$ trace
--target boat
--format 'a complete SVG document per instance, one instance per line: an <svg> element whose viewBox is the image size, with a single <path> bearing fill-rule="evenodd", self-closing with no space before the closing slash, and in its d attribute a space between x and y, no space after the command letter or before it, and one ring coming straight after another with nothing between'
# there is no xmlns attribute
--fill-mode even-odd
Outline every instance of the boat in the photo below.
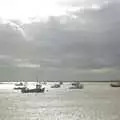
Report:
<svg viewBox="0 0 120 120"><path fill-rule="evenodd" d="M41 84L36 84L36 88L30 89L26 87L27 88L21 89L22 94L23 93L42 93L46 90L45 89L44 87L43 89Z"/></svg>
<svg viewBox="0 0 120 120"><path fill-rule="evenodd" d="M60 88L60 84L53 84L55 85L51 86L51 88Z"/></svg>
<svg viewBox="0 0 120 120"><path fill-rule="evenodd" d="M80 87L74 86L73 86L68 89L83 89L85 87L82 85L78 86Z"/></svg>
<svg viewBox="0 0 120 120"><path fill-rule="evenodd" d="M75 82L71 84L73 85L71 86L76 86L77 84L77 82Z"/></svg>
<svg viewBox="0 0 120 120"><path fill-rule="evenodd" d="M81 84L80 83L79 81L74 81L76 82L72 82L72 86L76 86Z"/></svg>
<svg viewBox="0 0 120 120"><path fill-rule="evenodd" d="M84 87L84 85L82 84L79 83L81 82L77 82L73 84L72 82L72 87L68 88L71 89L83 89Z"/></svg>
<svg viewBox="0 0 120 120"><path fill-rule="evenodd" d="M116 82L118 83L111 83L110 86L113 87L120 87L120 82Z"/></svg>
<svg viewBox="0 0 120 120"><path fill-rule="evenodd" d="M25 88L20 90L22 91L20 92L25 93L43 93L45 90L45 88L37 89L36 88L34 89Z"/></svg>
<svg viewBox="0 0 120 120"><path fill-rule="evenodd" d="M47 85L47 82L45 81L42 82L43 85Z"/></svg>
<svg viewBox="0 0 120 120"><path fill-rule="evenodd" d="M61 85L63 85L63 82L61 81L58 83Z"/></svg>
<svg viewBox="0 0 120 120"><path fill-rule="evenodd" d="M18 83L16 83L14 89L16 90L20 90L26 88L25 84L22 82Z"/></svg>
<svg viewBox="0 0 120 120"><path fill-rule="evenodd" d="M15 90L19 90L27 88L24 86L22 87L14 87Z"/></svg>
<svg viewBox="0 0 120 120"><path fill-rule="evenodd" d="M23 86L24 85L21 81L20 83L16 83L15 86Z"/></svg>

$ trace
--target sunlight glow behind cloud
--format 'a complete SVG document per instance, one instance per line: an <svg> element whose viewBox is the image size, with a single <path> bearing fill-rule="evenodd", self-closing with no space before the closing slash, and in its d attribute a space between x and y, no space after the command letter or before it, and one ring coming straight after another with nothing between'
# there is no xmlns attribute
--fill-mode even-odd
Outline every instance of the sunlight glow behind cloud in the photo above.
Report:
<svg viewBox="0 0 120 120"><path fill-rule="evenodd" d="M46 17L54 15L55 16L59 15L64 13L64 8L60 7L57 3L58 2L54 0L48 1L50 0L43 0L45 1L41 0L3 0L5 1L0 0L0 17L4 18L5 19L18 19L24 22L29 22L29 18L38 17Z"/></svg>
<svg viewBox="0 0 120 120"><path fill-rule="evenodd" d="M67 11L73 11L77 9L82 8L91 7L91 9L96 9L100 8L100 6L96 4L95 4L88 6L86 3L86 1L84 2L81 1L82 4L78 7L78 6L67 5L63 5L59 4L65 1L61 0L4 0L0 0L0 16L2 19L15 20L19 20L23 22L24 23L31 23L31 20L39 20L46 19L50 16L58 16L66 14ZM65 2L70 2L66 0Z"/></svg>

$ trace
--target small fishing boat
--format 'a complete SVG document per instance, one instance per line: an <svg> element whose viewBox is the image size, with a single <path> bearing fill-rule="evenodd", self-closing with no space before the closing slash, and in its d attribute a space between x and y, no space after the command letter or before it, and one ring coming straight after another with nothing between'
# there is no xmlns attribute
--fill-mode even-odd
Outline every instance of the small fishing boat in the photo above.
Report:
<svg viewBox="0 0 120 120"><path fill-rule="evenodd" d="M116 82L118 83L111 83L110 86L113 87L120 87L120 82Z"/></svg>
<svg viewBox="0 0 120 120"><path fill-rule="evenodd" d="M20 83L16 83L15 86L23 86L24 85L21 81Z"/></svg>
<svg viewBox="0 0 120 120"><path fill-rule="evenodd" d="M71 89L83 89L84 87L84 85L82 84L79 83L81 82L77 82L73 84L72 82L72 87L68 88Z"/></svg>
<svg viewBox="0 0 120 120"><path fill-rule="evenodd" d="M42 93L46 90L45 89L44 87L43 89L41 84L36 84L36 88L30 89L26 87L27 88L21 89L22 94L23 93Z"/></svg>
<svg viewBox="0 0 120 120"><path fill-rule="evenodd" d="M61 81L58 83L61 85L63 85L63 82Z"/></svg>
<svg viewBox="0 0 120 120"><path fill-rule="evenodd" d="M47 85L47 82L45 81L42 82L43 85Z"/></svg>
<svg viewBox="0 0 120 120"><path fill-rule="evenodd" d="M55 84L50 87L52 88L60 88L60 84Z"/></svg>
<svg viewBox="0 0 120 120"><path fill-rule="evenodd" d="M24 86L22 87L14 87L14 90L19 90L27 88Z"/></svg>
<svg viewBox="0 0 120 120"><path fill-rule="evenodd" d="M18 83L16 83L14 89L16 90L20 90L26 88L25 84L22 82Z"/></svg>
<svg viewBox="0 0 120 120"><path fill-rule="evenodd" d="M36 88L34 89L25 88L20 90L22 91L20 92L25 93L43 93L45 90L45 88L37 89Z"/></svg>

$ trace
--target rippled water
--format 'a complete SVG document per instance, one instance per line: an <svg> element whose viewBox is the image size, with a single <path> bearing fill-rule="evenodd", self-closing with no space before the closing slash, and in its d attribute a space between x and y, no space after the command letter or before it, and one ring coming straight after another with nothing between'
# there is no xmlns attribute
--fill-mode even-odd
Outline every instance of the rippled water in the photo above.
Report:
<svg viewBox="0 0 120 120"><path fill-rule="evenodd" d="M69 83L65 83L61 88L54 89L56 88L50 88L50 85L54 83L50 83L47 87L48 91L44 92L46 93L23 94L19 91L12 90L13 86L12 84L8 85L0 85L0 120L120 120L120 88L113 88L108 85L110 84L85 84L85 85L84 89L76 90L71 90L67 88L70 86Z"/></svg>

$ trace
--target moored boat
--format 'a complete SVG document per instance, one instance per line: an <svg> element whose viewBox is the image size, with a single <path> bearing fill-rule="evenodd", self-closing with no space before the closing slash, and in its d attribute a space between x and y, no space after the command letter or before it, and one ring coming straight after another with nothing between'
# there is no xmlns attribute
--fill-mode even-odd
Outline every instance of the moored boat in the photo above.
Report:
<svg viewBox="0 0 120 120"><path fill-rule="evenodd" d="M27 88L21 89L22 94L23 93L42 93L46 90L45 89L44 87L43 89L41 84L36 84L36 88L30 89L26 87Z"/></svg>
<svg viewBox="0 0 120 120"><path fill-rule="evenodd" d="M20 92L25 93L43 93L45 90L45 88L35 89L37 88L33 89L25 88L20 90L22 91Z"/></svg>
<svg viewBox="0 0 120 120"><path fill-rule="evenodd" d="M21 81L20 83L16 83L15 86L23 86L24 85Z"/></svg>
<svg viewBox="0 0 120 120"><path fill-rule="evenodd" d="M15 90L19 90L27 88L24 86L22 87L14 87Z"/></svg>
<svg viewBox="0 0 120 120"><path fill-rule="evenodd" d="M113 87L120 87L120 82L116 82L118 83L111 83L110 86Z"/></svg>
<svg viewBox="0 0 120 120"><path fill-rule="evenodd" d="M52 88L60 88L60 84L55 84L50 87Z"/></svg>
<svg viewBox="0 0 120 120"><path fill-rule="evenodd" d="M82 85L78 86L80 87L73 86L68 89L83 89L85 87Z"/></svg>
<svg viewBox="0 0 120 120"><path fill-rule="evenodd" d="M81 82L77 82L73 84L72 82L72 87L68 88L71 89L83 89L84 87L84 85L82 84L79 83Z"/></svg>
<svg viewBox="0 0 120 120"><path fill-rule="evenodd" d="M63 85L63 82L61 81L58 83L61 85Z"/></svg>
<svg viewBox="0 0 120 120"><path fill-rule="evenodd" d="M16 90L20 90L26 88L25 83L21 82L20 83L16 83L14 89Z"/></svg>
<svg viewBox="0 0 120 120"><path fill-rule="evenodd" d="M72 86L76 86L77 84L75 81L73 84L72 82Z"/></svg>

